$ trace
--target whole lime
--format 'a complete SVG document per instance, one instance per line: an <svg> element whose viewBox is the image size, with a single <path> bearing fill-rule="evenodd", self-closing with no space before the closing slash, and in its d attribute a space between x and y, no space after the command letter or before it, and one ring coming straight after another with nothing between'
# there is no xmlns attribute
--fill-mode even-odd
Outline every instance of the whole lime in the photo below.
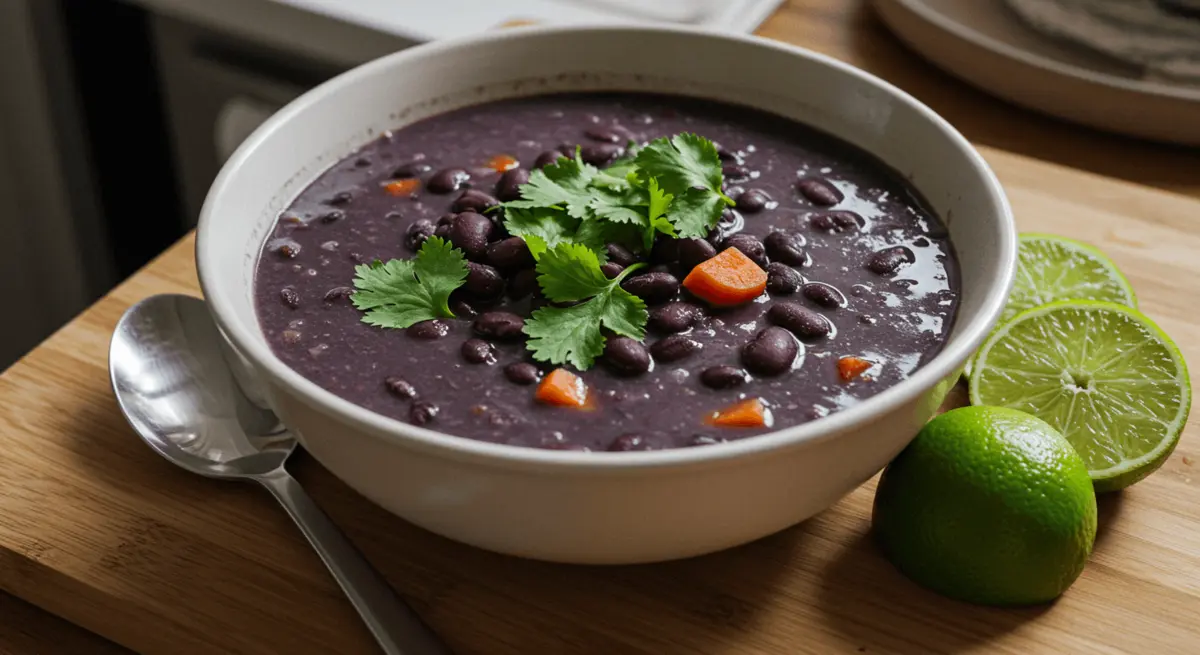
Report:
<svg viewBox="0 0 1200 655"><path fill-rule="evenodd" d="M977 406L954 409L930 421L904 451L887 466L880 480L874 502L873 529L887 556L907 577L939 593L968 602L991 605L1026 605L1051 601L1067 589L1081 573L1092 550L1097 524L1096 499L1086 465L1065 439L1046 422L1019 411L1000 407Z"/></svg>

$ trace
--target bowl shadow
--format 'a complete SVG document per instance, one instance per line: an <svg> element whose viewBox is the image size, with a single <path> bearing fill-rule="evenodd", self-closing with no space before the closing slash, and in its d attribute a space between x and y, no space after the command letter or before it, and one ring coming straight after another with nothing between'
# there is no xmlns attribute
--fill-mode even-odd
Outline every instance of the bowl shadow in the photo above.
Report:
<svg viewBox="0 0 1200 655"><path fill-rule="evenodd" d="M306 488L414 609L446 640L453 652L524 655L539 653L654 654L741 652L763 632L768 611L776 608L779 587L788 572L791 554L802 550L811 536L801 526L719 553L663 563L619 566L590 566L547 563L492 553L435 535L390 514L355 493L304 453L291 467Z"/></svg>

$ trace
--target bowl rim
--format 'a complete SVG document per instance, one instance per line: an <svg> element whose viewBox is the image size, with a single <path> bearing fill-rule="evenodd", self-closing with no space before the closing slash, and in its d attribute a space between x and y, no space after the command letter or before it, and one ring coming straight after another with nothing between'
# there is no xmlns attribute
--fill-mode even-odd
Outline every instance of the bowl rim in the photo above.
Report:
<svg viewBox="0 0 1200 655"><path fill-rule="evenodd" d="M837 437L909 403L951 375L982 342L1002 312L1013 283L1016 259L1016 230L1010 204L991 167L963 135L929 107L883 79L831 57L789 44L752 35L729 34L710 29L680 26L551 26L514 28L421 44L359 65L311 89L284 106L247 137L224 164L206 196L198 221L195 254L200 287L214 319L241 354L278 384L324 414L382 440L409 448L474 463L540 470L607 473L653 468L724 464ZM968 164L984 178L990 199L1001 211L1002 233L998 245L1002 274L984 290L983 306L957 337L948 339L940 352L907 379L847 409L840 410L818 420L758 435L701 447L634 452L562 451L480 441L416 426L379 414L326 390L288 366L272 352L261 329L246 327L235 316L233 289L222 289L206 271L206 262L215 262L222 247L220 237L212 234L214 206L245 163L273 132L318 99L335 94L372 73L402 65L410 59L433 57L481 44L559 34L629 34L681 35L739 42L746 47L771 49L823 65L882 90L929 121L965 155Z"/></svg>

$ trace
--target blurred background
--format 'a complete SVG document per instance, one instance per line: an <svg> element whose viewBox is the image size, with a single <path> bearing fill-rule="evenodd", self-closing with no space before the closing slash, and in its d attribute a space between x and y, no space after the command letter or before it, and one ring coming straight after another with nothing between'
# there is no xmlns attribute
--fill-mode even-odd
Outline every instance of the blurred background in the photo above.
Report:
<svg viewBox="0 0 1200 655"><path fill-rule="evenodd" d="M759 34L827 53L881 76L931 106L976 143L1193 196L1200 190L1200 99L1200 0L1045 0L436 0L0 0L0 235L0 288L11 320L0 323L0 368L4 367L193 228L207 190L224 161L253 129L288 101L321 82L360 63L422 42L530 22L574 23L656 21ZM1194 75L1186 87L1147 84L1146 56L1182 64ZM1127 39L1138 24L1110 13L1137 5L1147 39ZM1054 7L1093 12L1083 19L1037 15ZM1161 34L1168 28L1177 36L1174 59L1163 59ZM1149 142L1129 135L1171 136L1177 131L1189 145ZM1071 33L1074 25L1104 26L1097 36ZM1127 53L1114 47L1117 43L1137 46Z"/></svg>
<svg viewBox="0 0 1200 655"><path fill-rule="evenodd" d="M448 0L430 3L378 0L0 0L0 145L0 284L11 320L0 325L0 368L4 367L192 228L209 185L227 157L260 122L297 95L356 64L424 41L547 18L560 22L655 20L751 31L780 3L776 0L518 0L507 2Z"/></svg>

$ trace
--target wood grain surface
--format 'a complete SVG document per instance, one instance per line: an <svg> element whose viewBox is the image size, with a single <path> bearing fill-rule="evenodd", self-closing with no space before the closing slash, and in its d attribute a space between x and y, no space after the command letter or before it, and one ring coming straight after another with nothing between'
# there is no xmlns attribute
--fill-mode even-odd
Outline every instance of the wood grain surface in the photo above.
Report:
<svg viewBox="0 0 1200 655"><path fill-rule="evenodd" d="M303 483L399 588L462 653L1063 652L1195 652L1200 639L1199 511L1195 461L1200 450L1192 429L1160 473L1121 496L1103 499L1097 552L1083 578L1058 604L1018 612L976 608L940 599L910 584L891 569L865 537L873 482L805 525L731 552L667 565L600 569L549 566L490 555L428 535L374 508L304 458L294 468ZM124 306L153 292L195 292L190 238L174 248L0 378L0 586L65 619L0 593L0 653L128 653L71 621L145 653L374 652L356 618L282 513L255 489L189 478L143 448L115 412L104 369L109 333ZM884 29L862 0L789 0L759 33L824 52L881 75L934 107L976 142L1200 198L1200 153L1140 142L1077 127L1002 103L942 73L910 53ZM1200 341L1187 316L1200 283L1192 225L1200 216L1200 203L984 149L1014 200L1022 229L1056 231L1098 243L1130 273L1146 310L1180 341L1194 362Z"/></svg>
<svg viewBox="0 0 1200 655"><path fill-rule="evenodd" d="M724 553L661 565L605 568L550 565L494 555L433 536L377 509L303 456L294 468L301 481L397 588L460 653L650 653L1009 652L1189 652L1200 640L1200 469L1200 439L1192 426L1162 471L1123 494L1102 498L1101 529L1092 563L1066 596L1051 606L1021 610L984 609L939 598L902 578L867 539L873 482L801 526ZM304 541L269 497L255 488L194 477L171 466L140 443L117 413L106 376L106 350L111 329L126 306L154 292L196 293L190 237L73 322L0 378L0 479L7 481L0 518L0 587L63 617L147 655L198 653L373 653L372 646L357 619ZM1193 230L1200 202L985 149L1010 194L1022 228L1062 233L1095 243L1111 254L1136 286L1144 310L1178 341L1188 358L1200 362L1200 327L1194 323L1192 299L1200 295L1200 235Z"/></svg>

